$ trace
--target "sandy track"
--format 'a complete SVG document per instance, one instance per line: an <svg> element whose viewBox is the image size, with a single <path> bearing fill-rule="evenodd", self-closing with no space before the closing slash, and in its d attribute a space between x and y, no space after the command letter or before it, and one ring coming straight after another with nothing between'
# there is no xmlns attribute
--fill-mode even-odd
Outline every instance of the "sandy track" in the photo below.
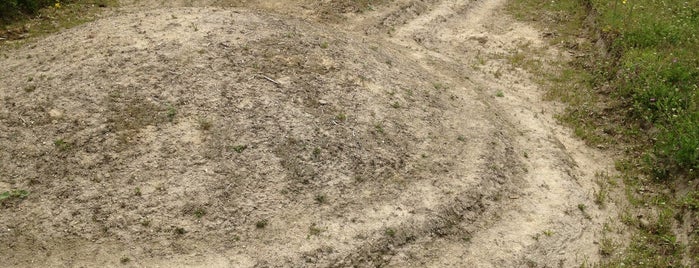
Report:
<svg viewBox="0 0 699 268"><path fill-rule="evenodd" d="M329 26L318 23L312 6L292 2L287 6L239 3L244 6L282 13L274 15L240 9L200 8L163 8L138 11L144 7L127 7L121 14L49 37L34 46L19 49L3 62L0 118L2 155L0 189L29 189L32 193L28 199L4 204L0 218L2 225L0 253L14 266L91 266L95 265L260 267L313 266L465 267L570 266L597 259L598 231L610 208L600 212L592 202L595 173L610 171L608 159L573 138L551 118L557 106L540 101L542 92L523 69L515 68L503 57L525 44L544 49L540 35L532 28L512 20L501 10L505 0L396 1L373 12L346 14L347 20ZM53 144L60 138L71 147ZM549 49L550 58L563 53ZM587 216L577 209L584 203Z"/></svg>

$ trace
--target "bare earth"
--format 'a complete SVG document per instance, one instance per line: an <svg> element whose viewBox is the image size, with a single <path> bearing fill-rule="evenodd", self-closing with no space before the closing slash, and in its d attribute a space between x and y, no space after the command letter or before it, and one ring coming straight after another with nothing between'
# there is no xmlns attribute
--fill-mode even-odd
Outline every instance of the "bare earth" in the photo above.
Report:
<svg viewBox="0 0 699 268"><path fill-rule="evenodd" d="M599 229L615 208L599 209L593 202L595 173L612 171L611 159L578 141L552 118L563 107L542 100L543 92L526 71L512 65L508 56L526 47L540 51L540 63L567 58L567 53L549 47L538 31L509 17L503 9L506 0L395 0L368 8L328 1L129 1L98 21L61 32L5 54L0 61L0 192L21 188L31 192L26 199L9 199L0 206L0 258L4 267L179 267L569 267L598 260Z"/></svg>

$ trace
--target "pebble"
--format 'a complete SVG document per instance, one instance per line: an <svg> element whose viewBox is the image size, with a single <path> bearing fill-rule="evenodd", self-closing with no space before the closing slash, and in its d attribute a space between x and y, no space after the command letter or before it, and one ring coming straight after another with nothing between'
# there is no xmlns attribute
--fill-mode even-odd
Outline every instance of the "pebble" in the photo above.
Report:
<svg viewBox="0 0 699 268"><path fill-rule="evenodd" d="M59 111L61 110L54 109L52 109L48 112L50 117L54 119L58 119L63 117L63 112Z"/></svg>
<svg viewBox="0 0 699 268"><path fill-rule="evenodd" d="M639 221L640 227L645 228L649 226L650 224L650 222L648 220L644 219L640 219Z"/></svg>

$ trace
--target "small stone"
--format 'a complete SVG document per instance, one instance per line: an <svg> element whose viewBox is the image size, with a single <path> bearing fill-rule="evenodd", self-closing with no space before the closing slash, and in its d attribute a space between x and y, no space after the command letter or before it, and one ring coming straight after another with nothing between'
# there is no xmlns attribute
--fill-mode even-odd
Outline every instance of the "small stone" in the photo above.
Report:
<svg viewBox="0 0 699 268"><path fill-rule="evenodd" d="M321 105L326 105L329 103L327 102L329 101L323 100L322 99L317 102Z"/></svg>
<svg viewBox="0 0 699 268"><path fill-rule="evenodd" d="M63 112L62 112L59 110L55 109L51 109L48 113L49 113L49 116L53 119L58 119L63 117Z"/></svg>
<svg viewBox="0 0 699 268"><path fill-rule="evenodd" d="M648 220L644 219L640 219L639 222L640 227L645 228L647 228L650 224L650 222Z"/></svg>

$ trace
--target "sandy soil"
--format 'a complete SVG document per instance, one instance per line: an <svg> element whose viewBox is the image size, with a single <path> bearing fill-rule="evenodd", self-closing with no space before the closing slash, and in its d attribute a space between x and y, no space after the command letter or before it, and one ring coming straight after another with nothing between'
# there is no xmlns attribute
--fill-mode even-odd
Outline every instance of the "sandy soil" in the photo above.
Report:
<svg viewBox="0 0 699 268"><path fill-rule="evenodd" d="M512 19L502 10L505 0L397 0L370 7L353 5L354 1L298 1L127 1L104 18L2 54L0 72L0 190L21 189L29 191L28 197L5 200L0 207L0 255L10 267L180 266L239 267L569 267L598 260L599 229L615 207L598 209L593 200L595 173L612 172L611 159L573 138L570 131L556 124L553 116L561 105L541 101L543 92L533 81L534 75L514 66L507 57L527 46L546 53L527 55L541 62L568 57L565 52L550 48L535 29Z"/></svg>

